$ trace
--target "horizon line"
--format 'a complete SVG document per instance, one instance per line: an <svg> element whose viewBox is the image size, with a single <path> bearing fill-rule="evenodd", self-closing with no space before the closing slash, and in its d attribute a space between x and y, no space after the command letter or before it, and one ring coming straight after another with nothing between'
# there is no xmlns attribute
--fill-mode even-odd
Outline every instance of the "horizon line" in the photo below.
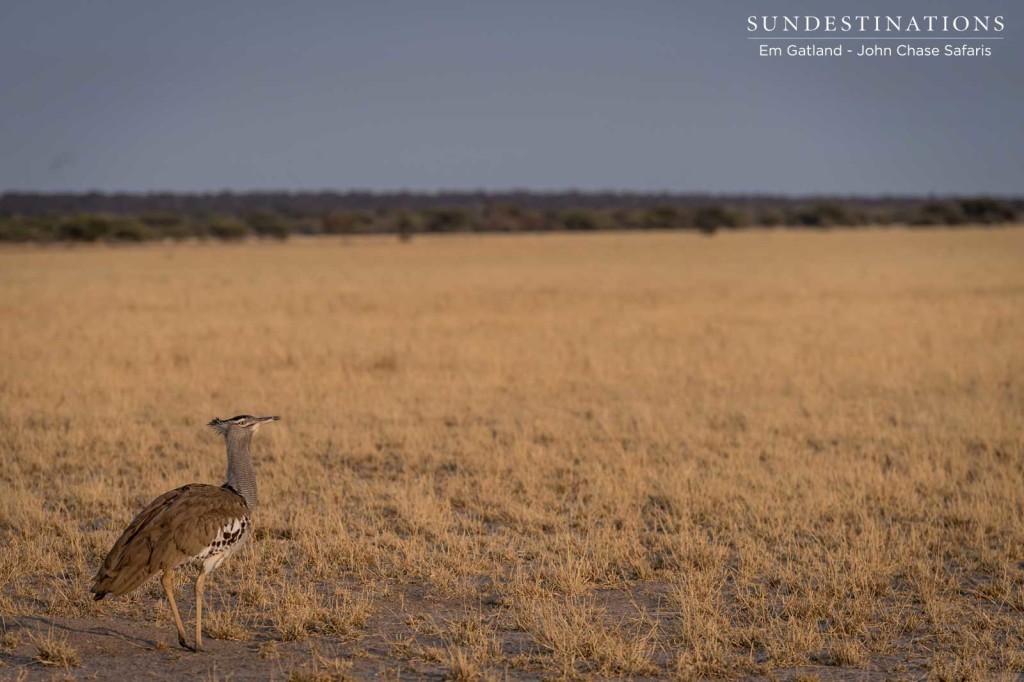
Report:
<svg viewBox="0 0 1024 682"><path fill-rule="evenodd" d="M65 195L81 197L91 195L110 196L119 195L139 197L156 195L205 196L226 194L237 195L255 195L284 194L295 195L330 194L349 195L354 194L432 196L451 194L507 195L512 194L556 195L619 195L626 196L661 195L683 197L707 196L716 197L801 198L882 199L978 198L987 197L1024 202L1024 193L1017 194L991 191L913 192L860 192L818 191L796 192L756 190L726 190L614 189L591 189L569 188L556 189L516 188L493 189L483 188L406 189L376 189L352 187L343 189L333 188L307 189L239 189L177 190L154 189L150 190L20 190L14 189L0 190L0 198L16 195L52 196Z"/></svg>

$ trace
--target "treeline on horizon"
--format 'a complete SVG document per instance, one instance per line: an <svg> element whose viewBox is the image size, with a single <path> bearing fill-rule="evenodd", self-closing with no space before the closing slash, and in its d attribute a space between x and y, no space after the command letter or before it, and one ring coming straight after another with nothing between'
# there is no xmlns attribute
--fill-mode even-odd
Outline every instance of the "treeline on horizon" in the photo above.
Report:
<svg viewBox="0 0 1024 682"><path fill-rule="evenodd" d="M1024 200L989 197L788 197L784 196L590 192L501 192L379 193L357 191L349 192L150 193L10 193L0 194L0 241L19 242L80 241L84 242L203 238L237 240L252 236L284 239L293 234L396 234L404 238L417 234L460 232L527 232L623 230L692 230L710 234L722 229L790 227L808 229L888 225L937 226L992 225L1016 222L1024 211Z"/></svg>

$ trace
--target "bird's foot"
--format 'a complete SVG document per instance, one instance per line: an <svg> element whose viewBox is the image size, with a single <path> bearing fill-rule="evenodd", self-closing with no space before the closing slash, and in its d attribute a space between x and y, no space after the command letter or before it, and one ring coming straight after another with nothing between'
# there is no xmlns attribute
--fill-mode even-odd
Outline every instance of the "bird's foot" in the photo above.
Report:
<svg viewBox="0 0 1024 682"><path fill-rule="evenodd" d="M179 635L178 640L180 646L184 649L193 650L193 647L189 645L185 638Z"/></svg>

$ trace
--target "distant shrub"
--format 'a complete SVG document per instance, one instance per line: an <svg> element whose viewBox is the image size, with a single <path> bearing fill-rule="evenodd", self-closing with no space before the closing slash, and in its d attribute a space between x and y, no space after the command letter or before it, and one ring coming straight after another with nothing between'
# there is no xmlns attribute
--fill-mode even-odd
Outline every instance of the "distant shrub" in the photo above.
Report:
<svg viewBox="0 0 1024 682"><path fill-rule="evenodd" d="M469 223L469 216L466 210L459 208L448 208L443 207L426 209L423 213L423 218L426 231L431 232L448 232L465 230Z"/></svg>
<svg viewBox="0 0 1024 682"><path fill-rule="evenodd" d="M857 225L863 222L862 217L855 212L835 202L826 202L798 208L791 213L787 221L789 225L808 227L824 227Z"/></svg>
<svg viewBox="0 0 1024 682"><path fill-rule="evenodd" d="M700 207L694 214L694 223L699 230L706 234L713 234L718 228L732 228L741 227L744 222L743 215L735 210L716 205Z"/></svg>
<svg viewBox="0 0 1024 682"><path fill-rule="evenodd" d="M350 228L349 213L340 211L332 211L324 215L321 220L321 231L326 234L345 234L350 232Z"/></svg>
<svg viewBox="0 0 1024 682"><path fill-rule="evenodd" d="M392 232L396 231L396 219L401 210L384 207L379 207L371 212L365 212L368 218L364 230L366 233L376 234Z"/></svg>
<svg viewBox="0 0 1024 682"><path fill-rule="evenodd" d="M524 209L519 216L518 221L521 230L536 232L554 229L555 221L552 212L533 209Z"/></svg>
<svg viewBox="0 0 1024 682"><path fill-rule="evenodd" d="M513 205L500 203L489 204L483 209L479 225L482 231L493 232L515 232L526 229L523 224L524 212L520 207Z"/></svg>
<svg viewBox="0 0 1024 682"><path fill-rule="evenodd" d="M593 211L578 209L571 209L561 213L560 218L561 226L565 229L571 231L591 231L601 229L603 222L598 214Z"/></svg>
<svg viewBox="0 0 1024 682"><path fill-rule="evenodd" d="M655 206L649 209L644 212L643 223L643 227L647 229L677 229L689 226L689 220L684 210L679 207L671 205Z"/></svg>
<svg viewBox="0 0 1024 682"><path fill-rule="evenodd" d="M0 242L14 242L47 241L52 238L52 227L41 221L12 217L0 218Z"/></svg>
<svg viewBox="0 0 1024 682"><path fill-rule="evenodd" d="M138 220L145 225L163 231L164 229L180 225L186 220L185 216L181 214L172 212L160 211L162 212L152 212L144 213L138 216Z"/></svg>
<svg viewBox="0 0 1024 682"><path fill-rule="evenodd" d="M908 222L907 218L898 211L879 208L872 208L862 211L862 220L864 225L889 225Z"/></svg>
<svg viewBox="0 0 1024 682"><path fill-rule="evenodd" d="M1013 205L1008 202L990 198L975 198L962 200L960 206L967 222L987 224L1009 222L1013 222L1016 218L1016 210Z"/></svg>
<svg viewBox="0 0 1024 682"><path fill-rule="evenodd" d="M646 221L646 215L647 211L643 209L619 208L606 212L604 216L607 226L613 229L630 230L643 229L647 228Z"/></svg>
<svg viewBox="0 0 1024 682"><path fill-rule="evenodd" d="M200 227L190 221L183 221L175 223L167 223L160 227L158 233L158 238L171 239L177 241L200 236L202 232Z"/></svg>
<svg viewBox="0 0 1024 682"><path fill-rule="evenodd" d="M963 223L966 219L963 209L958 202L946 201L934 201L925 203L909 214L906 223L913 225L954 225Z"/></svg>
<svg viewBox="0 0 1024 682"><path fill-rule="evenodd" d="M237 218L230 216L224 216L215 218L208 223L208 230L210 235L216 238L227 241L244 239L249 233L249 229L247 225Z"/></svg>
<svg viewBox="0 0 1024 682"><path fill-rule="evenodd" d="M244 218L252 232L261 237L269 237L283 240L288 238L291 230L288 221L278 214L266 211L254 211L245 214Z"/></svg>
<svg viewBox="0 0 1024 682"><path fill-rule="evenodd" d="M85 214L72 216L63 219L57 226L55 235L57 239L76 241L94 242L105 237L111 233L114 227L114 221L106 216Z"/></svg>
<svg viewBox="0 0 1024 682"><path fill-rule="evenodd" d="M336 234L340 235L361 233L369 231L369 227L374 221L373 216L365 212L359 211L332 211L323 217L322 224L323 232L327 234Z"/></svg>
<svg viewBox="0 0 1024 682"><path fill-rule="evenodd" d="M862 220L861 217L855 209L850 208L838 203L830 202L815 205L815 209L820 217L821 223L828 226L849 226L861 224Z"/></svg>
<svg viewBox="0 0 1024 682"><path fill-rule="evenodd" d="M134 241L138 242L147 240L152 238L153 234L152 230L140 221L133 219L120 219L114 222L110 233L110 237L116 240L125 241Z"/></svg>
<svg viewBox="0 0 1024 682"><path fill-rule="evenodd" d="M762 226L769 227L775 227L785 223L785 217L781 212L769 209L758 212L754 220L754 222Z"/></svg>
<svg viewBox="0 0 1024 682"><path fill-rule="evenodd" d="M408 241L413 235L422 229L419 216L409 211L403 210L399 210L393 218L394 222L394 229L402 241Z"/></svg>

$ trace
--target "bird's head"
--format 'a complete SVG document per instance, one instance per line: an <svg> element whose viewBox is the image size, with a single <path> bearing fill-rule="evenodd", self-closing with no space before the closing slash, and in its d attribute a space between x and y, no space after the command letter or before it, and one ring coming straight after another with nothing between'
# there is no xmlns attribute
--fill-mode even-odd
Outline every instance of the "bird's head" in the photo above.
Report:
<svg viewBox="0 0 1024 682"><path fill-rule="evenodd" d="M216 432L222 435L227 435L233 431L246 431L253 432L257 431L262 424L279 420L280 416L272 416L260 417L249 415L239 415L228 419L222 419L216 418L209 422L208 426L212 427Z"/></svg>

